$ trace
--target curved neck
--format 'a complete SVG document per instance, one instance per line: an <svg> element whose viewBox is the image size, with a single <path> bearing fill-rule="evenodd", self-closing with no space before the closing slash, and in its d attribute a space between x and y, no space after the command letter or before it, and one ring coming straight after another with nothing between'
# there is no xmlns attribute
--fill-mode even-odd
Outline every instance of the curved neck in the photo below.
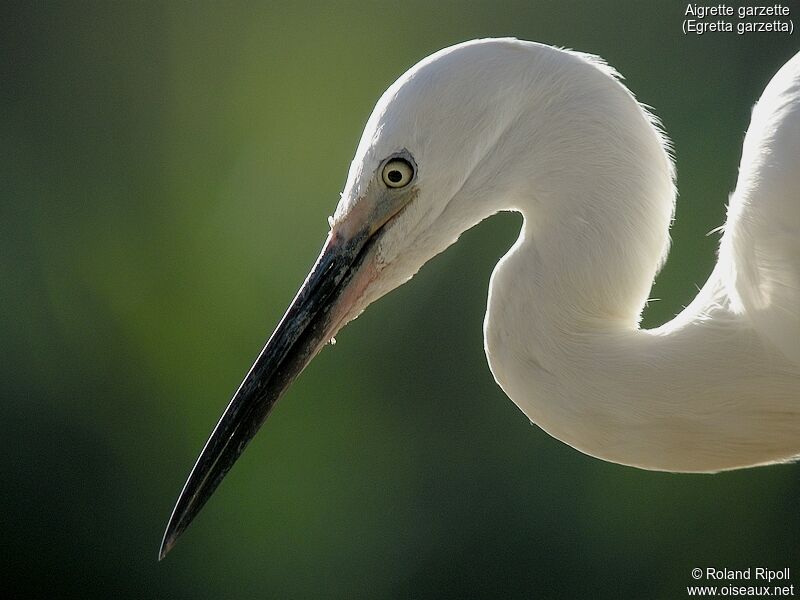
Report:
<svg viewBox="0 0 800 600"><path fill-rule="evenodd" d="M666 150L666 144L652 117L605 66L588 57L544 47L531 54L533 63L524 67L536 75L523 90L515 90L513 97L526 97L524 108L507 118L489 142L482 140L479 163L451 200L439 221L458 230L436 233L449 244L464 230L498 210L519 210L525 218L523 235L533 260L542 266L536 272L539 293L551 296L553 308L561 306L570 310L564 319L596 322L598 327L635 328L655 277L669 246L668 232L675 200L672 165Z"/></svg>
<svg viewBox="0 0 800 600"><path fill-rule="evenodd" d="M650 469L684 471L713 471L789 459L796 451L796 440L800 432L800 414L785 414L796 392L797 373L775 352L763 346L749 324L731 312L723 285L715 273L695 302L675 321L651 332L638 329L640 314L665 251L674 195L669 161L660 137L647 115L618 82L604 76L605 90L579 119L554 111L524 161L527 187L507 191L508 207L524 213L521 237L493 272L484 331L487 357L496 380L530 419L558 438L593 456ZM560 148L560 153L546 155L537 148ZM592 132L592 144L586 144L586 131Z"/></svg>
<svg viewBox="0 0 800 600"><path fill-rule="evenodd" d="M553 436L586 453L609 461L655 470L709 472L788 460L797 455L797 440L800 435L800 406L796 401L798 373L777 351L764 345L749 323L730 311L723 284L715 272L696 299L680 316L661 328L649 331L606 323L603 318L587 316L586 308L573 302L564 282L543 262L535 243L523 234L512 250L505 256L492 275L488 308L484 328L486 354L496 381L530 419ZM560 285L566 294L554 293L554 285Z"/></svg>

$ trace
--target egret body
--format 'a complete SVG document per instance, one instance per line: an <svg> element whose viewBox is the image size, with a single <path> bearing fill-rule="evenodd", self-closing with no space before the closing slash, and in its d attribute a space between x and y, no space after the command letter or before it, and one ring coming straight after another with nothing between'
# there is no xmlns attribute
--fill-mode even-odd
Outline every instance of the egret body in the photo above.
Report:
<svg viewBox="0 0 800 600"><path fill-rule="evenodd" d="M162 557L206 501L263 422L276 400L330 338L374 301L411 278L423 264L455 242L461 233L499 211L517 211L524 216L520 236L492 273L484 331L486 356L497 383L530 419L553 436L590 455L618 463L654 470L708 472L788 461L800 455L800 53L774 76L755 108L745 140L738 183L732 194L716 267L694 301L669 323L650 331L639 328L640 317L655 276L666 257L675 198L674 174L666 140L653 116L635 100L610 67L596 57L512 39L489 39L463 43L433 54L409 70L383 94L365 127L325 244L314 267L207 442L179 498L162 544Z"/></svg>

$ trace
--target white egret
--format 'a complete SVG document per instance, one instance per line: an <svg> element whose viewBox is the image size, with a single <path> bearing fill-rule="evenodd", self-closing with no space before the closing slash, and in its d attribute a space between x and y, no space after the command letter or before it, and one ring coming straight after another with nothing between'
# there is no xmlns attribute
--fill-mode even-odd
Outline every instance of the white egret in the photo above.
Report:
<svg viewBox="0 0 800 600"><path fill-rule="evenodd" d="M745 140L736 190L731 197L717 265L695 300L670 322L651 331L639 328L640 316L655 276L666 255L675 198L673 168L665 138L653 116L637 102L609 66L597 57L513 39L487 39L458 44L427 57L404 74L383 94L367 123L318 260L209 438L176 504L161 547L162 558L216 488L285 389L338 330L376 300L411 278L423 264L455 242L461 233L498 211L519 211L524 217L520 237L492 272L484 329L485 349L494 379L530 420L555 437L594 457L646 469L691 472L710 472L792 460L800 454L800 54L793 57L773 78L755 107Z"/></svg>

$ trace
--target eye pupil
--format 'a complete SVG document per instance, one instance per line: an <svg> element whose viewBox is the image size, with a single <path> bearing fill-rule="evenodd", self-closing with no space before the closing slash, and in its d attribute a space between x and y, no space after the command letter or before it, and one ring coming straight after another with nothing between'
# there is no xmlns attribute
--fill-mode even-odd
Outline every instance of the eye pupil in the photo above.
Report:
<svg viewBox="0 0 800 600"><path fill-rule="evenodd" d="M400 182L401 181L403 176L401 172L397 170L391 170L387 175L387 177L391 182L396 183Z"/></svg>

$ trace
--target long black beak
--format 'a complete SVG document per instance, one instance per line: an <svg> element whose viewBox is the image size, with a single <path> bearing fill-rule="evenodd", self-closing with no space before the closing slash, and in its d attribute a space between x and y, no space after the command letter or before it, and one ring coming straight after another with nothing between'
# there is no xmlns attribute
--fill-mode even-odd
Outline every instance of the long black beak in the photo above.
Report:
<svg viewBox="0 0 800 600"><path fill-rule="evenodd" d="M332 232L307 278L280 322L236 392L201 452L177 500L163 538L159 554L159 561L167 554L210 497L266 419L274 405L287 388L342 325L342 315L347 309L340 300L352 279L359 270L379 234L365 229L356 235L344 238Z"/></svg>

